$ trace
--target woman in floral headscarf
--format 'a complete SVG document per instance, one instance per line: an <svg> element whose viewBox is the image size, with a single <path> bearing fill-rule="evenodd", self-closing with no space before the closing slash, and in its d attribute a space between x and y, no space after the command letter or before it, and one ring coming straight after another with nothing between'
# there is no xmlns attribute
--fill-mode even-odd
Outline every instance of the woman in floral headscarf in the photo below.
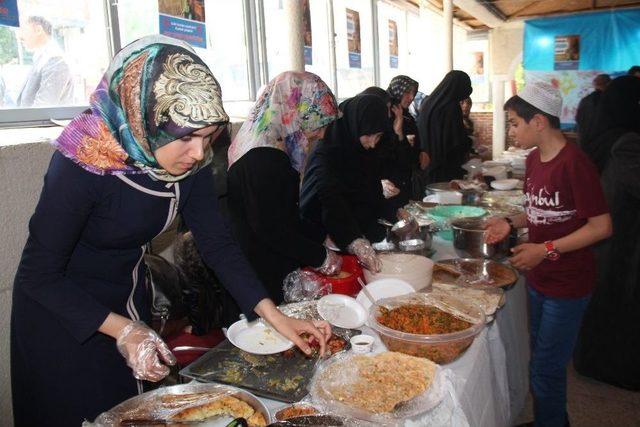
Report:
<svg viewBox="0 0 640 427"><path fill-rule="evenodd" d="M218 212L211 172L204 168L210 160L210 144L229 120L222 107L220 87L208 68L186 43L160 36L148 36L133 43L117 54L90 100L90 109L76 117L58 137L38 204L29 224L29 235L14 282L11 330L11 355L14 420L17 426L76 426L143 390L143 380L158 381L167 375L175 359L160 337L150 327L149 291L145 285L142 258L149 241L165 230L179 212L194 235L198 249L249 318L260 315L304 350L311 350L298 333L309 332L319 340L323 351L331 329L325 324L320 325L322 332L311 323L284 317L271 301Z"/></svg>
<svg viewBox="0 0 640 427"><path fill-rule="evenodd" d="M339 112L334 96L324 82L316 75L306 72L285 72L274 78L265 89L229 149L229 164L228 181L229 209L239 241L259 277L267 287L271 298L278 301L283 299L283 280L288 273L302 266L310 266L325 274L339 273L341 258L321 244L309 239L304 235L298 211L300 175L304 168L307 156L314 143L323 137L326 126L338 118Z"/></svg>

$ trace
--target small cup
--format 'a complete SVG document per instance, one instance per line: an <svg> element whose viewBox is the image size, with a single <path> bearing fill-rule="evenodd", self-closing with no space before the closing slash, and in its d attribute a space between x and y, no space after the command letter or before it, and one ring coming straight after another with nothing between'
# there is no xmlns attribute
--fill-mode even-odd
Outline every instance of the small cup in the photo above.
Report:
<svg viewBox="0 0 640 427"><path fill-rule="evenodd" d="M373 336L368 335L364 334L353 336L350 340L351 348L354 353L359 354L363 354L368 353L372 350L373 344L375 340Z"/></svg>

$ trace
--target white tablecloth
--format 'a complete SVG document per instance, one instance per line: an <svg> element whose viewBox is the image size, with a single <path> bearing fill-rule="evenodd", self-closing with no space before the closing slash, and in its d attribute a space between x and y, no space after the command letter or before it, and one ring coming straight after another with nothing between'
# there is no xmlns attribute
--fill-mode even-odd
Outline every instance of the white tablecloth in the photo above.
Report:
<svg viewBox="0 0 640 427"><path fill-rule="evenodd" d="M497 313L494 320L481 332L463 355L452 363L443 366L444 398L438 406L427 413L405 422L406 426L499 427L512 425L524 406L528 385L528 376L527 369L529 354L529 347L526 311L526 294L522 276L513 288L506 292L506 303ZM436 260L457 257L451 243L435 236L432 247L437 251L432 258ZM267 399L262 399L272 413L285 404ZM378 338L374 346L374 351L384 351L383 345ZM375 335L366 325L363 332Z"/></svg>

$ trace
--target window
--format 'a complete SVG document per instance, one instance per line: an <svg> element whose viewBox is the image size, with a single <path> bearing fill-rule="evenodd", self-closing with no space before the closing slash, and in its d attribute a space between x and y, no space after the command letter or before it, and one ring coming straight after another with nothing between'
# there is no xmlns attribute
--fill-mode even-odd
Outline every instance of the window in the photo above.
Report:
<svg viewBox="0 0 640 427"><path fill-rule="evenodd" d="M88 104L88 97L97 85L108 64L109 52L104 8L95 6L94 0L61 0L54 2L31 0L17 0L20 13L20 28L0 26L0 102L3 109L23 110L21 116L38 116L37 110L43 110L47 108ZM25 109L31 110L32 115L25 113Z"/></svg>
<svg viewBox="0 0 640 427"><path fill-rule="evenodd" d="M267 80L270 80L279 74L289 69L289 47L287 25L284 7L282 0L264 0L265 35L268 70L268 75Z"/></svg>
<svg viewBox="0 0 640 427"><path fill-rule="evenodd" d="M249 74L247 64L247 46L245 34L245 19L242 1L214 0L205 0L205 17L207 40L207 49L194 48L199 56L204 60L220 83L224 101L245 101L251 98L249 91ZM158 0L119 0L118 5L119 26L122 46L146 35L159 33Z"/></svg>
<svg viewBox="0 0 640 427"><path fill-rule="evenodd" d="M334 0L334 23L336 36L336 61L338 88L337 95L341 100L355 95L366 88L375 84L373 37L371 2L366 0Z"/></svg>
<svg viewBox="0 0 640 427"><path fill-rule="evenodd" d="M407 48L407 37L406 12L383 1L378 1L378 26L379 54L380 86L385 89L393 77L403 73L413 78L410 65L408 61Z"/></svg>
<svg viewBox="0 0 640 427"><path fill-rule="evenodd" d="M282 0L264 0L265 32L269 81L282 72L287 71L290 67L289 58L288 25ZM331 87L332 82L330 62L329 33L329 28L327 14L327 0L309 0L311 26L310 53L311 64L306 63L305 70L317 74ZM309 53L308 47L304 49Z"/></svg>
<svg viewBox="0 0 640 427"><path fill-rule="evenodd" d="M314 73L321 77L328 86L335 92L332 81L332 75L330 55L331 55L329 41L330 36L329 31L328 17L327 0L310 0L310 11L312 35L312 64L304 66L306 70Z"/></svg>

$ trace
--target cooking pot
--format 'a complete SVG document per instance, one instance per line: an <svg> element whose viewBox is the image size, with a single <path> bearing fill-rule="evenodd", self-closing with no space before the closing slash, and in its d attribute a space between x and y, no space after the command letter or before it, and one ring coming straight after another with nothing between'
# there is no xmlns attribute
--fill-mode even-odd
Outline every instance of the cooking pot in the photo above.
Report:
<svg viewBox="0 0 640 427"><path fill-rule="evenodd" d="M498 243L489 244L485 242L487 232L484 227L485 225L485 220L481 218L462 218L451 221L451 226L453 233L453 243L456 253L463 258L488 258L499 259L509 256L510 240L508 237Z"/></svg>

